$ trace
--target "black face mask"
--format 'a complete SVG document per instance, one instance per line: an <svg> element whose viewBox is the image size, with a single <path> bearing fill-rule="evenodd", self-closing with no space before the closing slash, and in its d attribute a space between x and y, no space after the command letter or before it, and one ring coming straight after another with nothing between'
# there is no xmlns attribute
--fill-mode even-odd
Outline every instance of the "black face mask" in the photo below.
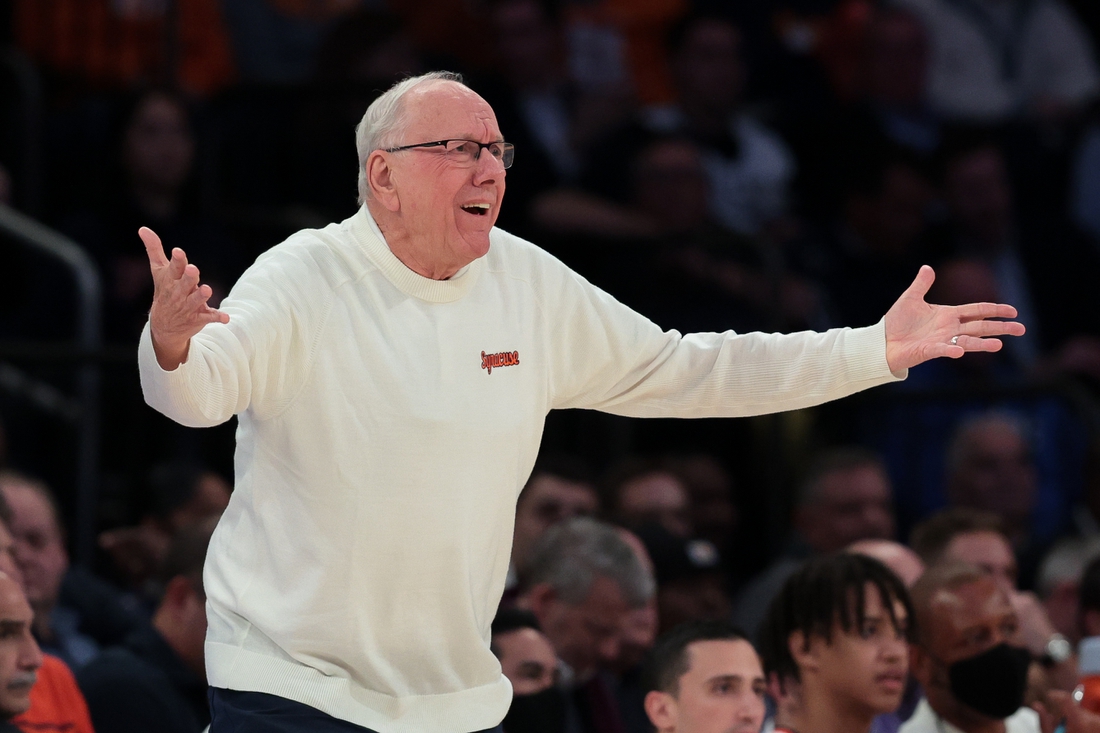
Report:
<svg viewBox="0 0 1100 733"><path fill-rule="evenodd" d="M1026 688L1031 655L1028 650L1003 643L975 656L957 661L948 667L948 673L951 692L958 701L980 713L994 719L1004 719L1016 712L1022 706Z"/></svg>
<svg viewBox="0 0 1100 733"><path fill-rule="evenodd" d="M555 687L551 687L538 693L514 696L508 712L502 723L505 733L563 733L565 726L566 708L565 693Z"/></svg>

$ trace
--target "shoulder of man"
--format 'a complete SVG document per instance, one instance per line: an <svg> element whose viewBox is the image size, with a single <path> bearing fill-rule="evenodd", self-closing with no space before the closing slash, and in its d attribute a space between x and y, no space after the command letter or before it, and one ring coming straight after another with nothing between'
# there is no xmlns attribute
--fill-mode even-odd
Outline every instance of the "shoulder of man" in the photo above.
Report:
<svg viewBox="0 0 1100 733"><path fill-rule="evenodd" d="M70 668L59 658L46 654L43 658L43 663L38 672L38 680L32 689L30 696L31 707L13 721L27 730L42 731L66 731L70 733L91 733L92 727L85 699Z"/></svg>
<svg viewBox="0 0 1100 733"><path fill-rule="evenodd" d="M95 660L77 672L77 677L97 732L143 729L141 724L147 724L155 728L171 720L173 731L183 719L193 718L187 704L165 671L142 659L125 647L114 647L105 651Z"/></svg>

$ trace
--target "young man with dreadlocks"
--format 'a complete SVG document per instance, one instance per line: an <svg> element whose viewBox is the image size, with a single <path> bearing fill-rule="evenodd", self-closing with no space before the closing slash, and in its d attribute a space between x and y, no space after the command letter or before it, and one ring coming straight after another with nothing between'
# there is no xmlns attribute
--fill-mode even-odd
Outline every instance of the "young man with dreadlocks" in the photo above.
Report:
<svg viewBox="0 0 1100 733"><path fill-rule="evenodd" d="M909 624L913 615L907 589L883 563L863 555L840 553L810 561L790 578L771 605L761 631L759 646L768 678L776 680L781 688L791 685L797 688L796 704L785 707L775 730L791 733L868 733L876 716L897 709L904 691L907 673Z"/></svg>

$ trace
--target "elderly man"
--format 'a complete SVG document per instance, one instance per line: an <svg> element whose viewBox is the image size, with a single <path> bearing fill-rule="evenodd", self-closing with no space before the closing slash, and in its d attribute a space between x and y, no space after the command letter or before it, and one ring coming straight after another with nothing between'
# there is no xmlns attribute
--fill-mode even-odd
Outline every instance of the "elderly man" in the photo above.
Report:
<svg viewBox="0 0 1100 733"><path fill-rule="evenodd" d="M16 716L27 711L31 705L30 692L36 681L38 668L42 665L43 657L31 631L33 613L18 583L5 574L0 573L0 637L0 733L19 730L11 721Z"/></svg>
<svg viewBox="0 0 1100 733"><path fill-rule="evenodd" d="M371 104L358 128L360 212L342 223L299 233L259 258L216 311L206 304L212 292L179 248L166 257L157 235L142 228L156 289L139 351L143 387L148 403L186 426L212 426L239 415L236 488L210 546L205 575L209 621L206 652L214 731L265 726L264 720L304 719L302 730L348 730L346 722L385 733L463 733L497 726L512 694L486 639L507 576L516 496L535 460L545 416L551 408L589 408L636 416L735 416L807 406L897 378L925 359L1001 348L996 335L1023 333L1022 325L988 320L1015 315L1010 306L937 307L922 301L934 275L927 267L880 323L870 328L788 336L667 333L608 297L536 247L495 228L512 154L487 103L450 74L440 72L401 81Z"/></svg>

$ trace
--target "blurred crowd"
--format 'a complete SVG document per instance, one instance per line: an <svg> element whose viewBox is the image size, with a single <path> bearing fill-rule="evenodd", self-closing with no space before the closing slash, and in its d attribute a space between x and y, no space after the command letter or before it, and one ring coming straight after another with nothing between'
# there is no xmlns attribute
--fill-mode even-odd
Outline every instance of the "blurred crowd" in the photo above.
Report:
<svg viewBox="0 0 1100 733"><path fill-rule="evenodd" d="M194 432L170 423L143 405L133 353L152 298L152 279L136 229L148 225L200 267L218 302L257 255L298 229L344 219L357 211L354 127L370 101L399 78L441 68L457 71L491 104L516 155L498 225L534 242L665 329L786 331L874 324L926 262L937 270L932 302L1011 302L1029 331L1000 352L924 363L904 382L824 408L739 421L634 421L587 413L551 414L538 466L518 499L512 575L492 641L518 696L508 731L649 731L647 692L662 689L641 671L658 635L690 622L731 621L755 643L772 623L773 600L810 566L847 549L881 559L908 588L929 568L960 562L979 568L1019 628L1009 636L1039 661L1028 700L1076 684L1076 657L1047 646L1100 634L1100 497L1100 11L1092 0L5 0L0 5L0 201L61 232L88 251L102 279L101 419L97 515L76 513L74 438L63 395L74 386L76 299L66 272L0 233L0 561L16 587L0 586L0 631L7 596L30 604L21 672L38 670L19 729L101 730L201 730L206 724L201 563L211 526L232 493L233 426ZM98 538L94 559L70 565L74 526L91 524ZM900 711L874 724L892 732L918 707L920 688L910 681ZM783 689L771 689L770 715L797 708ZM976 578L945 571L928 582L955 589ZM0 696L0 718L21 706Z"/></svg>

